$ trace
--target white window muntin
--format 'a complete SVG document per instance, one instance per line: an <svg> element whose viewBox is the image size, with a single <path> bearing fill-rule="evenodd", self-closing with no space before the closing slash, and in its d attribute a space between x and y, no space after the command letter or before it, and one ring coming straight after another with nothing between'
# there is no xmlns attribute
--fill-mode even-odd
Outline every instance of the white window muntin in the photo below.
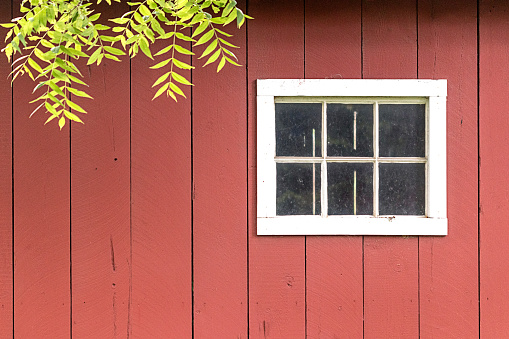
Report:
<svg viewBox="0 0 509 339"><path fill-rule="evenodd" d="M259 235L296 234L320 234L443 235L447 235L446 196L446 80L346 80L338 79L316 80L261 80L257 80L258 144L257 231ZM386 103L427 102L426 131L426 216L306 216L276 216L276 162L283 160L275 158L275 102L330 102L367 103L366 99ZM322 188L322 211L327 211L327 206L323 206L326 201L326 189ZM374 133L378 133L378 126L374 126ZM322 164L326 164L324 160L319 160ZM322 122L322 130L326 126ZM324 151L321 156L327 156Z"/></svg>

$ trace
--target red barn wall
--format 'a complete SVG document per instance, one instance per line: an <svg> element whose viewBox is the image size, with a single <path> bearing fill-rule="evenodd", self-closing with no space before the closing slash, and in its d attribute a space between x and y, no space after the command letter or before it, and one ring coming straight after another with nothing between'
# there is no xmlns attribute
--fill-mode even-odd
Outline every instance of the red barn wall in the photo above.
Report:
<svg viewBox="0 0 509 339"><path fill-rule="evenodd" d="M0 338L477 338L503 338L509 333L509 293L505 283L509 280L509 175L505 165L509 147L509 95L509 5L503 0L403 0L285 1L247 0L239 5L255 18L240 30L230 28L242 67L227 67L217 75L213 67L202 68L196 57L189 61L198 66L191 76L195 85L178 104L163 98L153 101L150 87L158 73L147 69L154 62L142 56L118 63L107 60L85 73L94 100L82 102L89 110L85 125L71 124L59 132L54 124L43 126L46 117L41 112L28 119L33 108L28 102L33 84L26 78L17 81L12 89L7 81L0 82ZM274 237L256 235L256 79L266 78L407 78L448 79L447 128L449 235L444 237L304 236ZM0 1L0 21L7 22L20 3ZM12 68L3 58L0 64L0 78L5 79ZM126 11L128 5L101 8L112 15Z"/></svg>

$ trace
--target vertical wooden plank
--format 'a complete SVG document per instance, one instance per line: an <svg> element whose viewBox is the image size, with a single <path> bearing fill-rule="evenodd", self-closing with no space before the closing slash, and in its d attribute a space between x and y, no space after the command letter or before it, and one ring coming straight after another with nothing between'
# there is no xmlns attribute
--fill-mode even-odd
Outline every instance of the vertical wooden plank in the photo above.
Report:
<svg viewBox="0 0 509 339"><path fill-rule="evenodd" d="M414 338L419 336L418 284L418 239L403 237L365 237L364 244L364 311L365 319L364 332L366 338L392 337L405 338ZM365 0L363 4L363 78L415 78L417 74L417 40L416 1L392 0L375 1Z"/></svg>
<svg viewBox="0 0 509 339"><path fill-rule="evenodd" d="M247 127L246 66L238 67L227 65L220 73L216 73L216 64L201 68L205 60L197 60L204 48L195 48L196 57L192 61L197 68L193 73L193 80L196 86L193 91L193 164L194 202L193 206L194 300L194 333L196 338L248 338L247 298L247 156L246 143ZM234 51L243 66L246 62L246 43L245 26L240 31L234 27L226 27L227 31L234 36L228 40L241 48ZM239 4L245 10L245 5Z"/></svg>
<svg viewBox="0 0 509 339"><path fill-rule="evenodd" d="M13 274L12 251L12 93L8 77L11 70L11 65L4 56L1 56L0 65L0 105L0 216L0 338L5 339L13 337ZM0 22L9 22L11 18L11 1L2 1L0 4ZM5 34L5 28L0 31Z"/></svg>
<svg viewBox="0 0 509 339"><path fill-rule="evenodd" d="M305 237L286 237L256 236L256 91L255 80L266 78L304 78L304 4L303 0L293 1L266 1L258 0L249 2L249 15L256 17L254 21L248 23L248 103L249 109L248 148L250 152L248 156L249 228L249 330L250 338L305 338Z"/></svg>
<svg viewBox="0 0 509 339"><path fill-rule="evenodd" d="M130 325L128 337L141 338L192 338L192 305L191 190L191 101L180 98L178 103L163 95L152 102L155 91L151 87L162 71L148 68L163 60L160 56L153 61L143 55L139 55L131 61L131 125L132 233L132 293L130 307ZM165 47L165 44L156 44L153 49L154 53ZM190 98L190 89L185 87L186 96Z"/></svg>
<svg viewBox="0 0 509 339"><path fill-rule="evenodd" d="M475 0L464 1L460 0L448 1L427 0L419 2L419 78L448 79L447 118L447 139L448 157L447 166L449 234L445 237L422 237L420 241L420 294L421 338L479 338L478 307L478 226L477 218L478 204L477 101L477 4ZM497 163L501 161L499 156Z"/></svg>
<svg viewBox="0 0 509 339"><path fill-rule="evenodd" d="M95 100L73 98L81 107L86 107L88 114L82 117L84 125L72 124L71 139L71 194L72 210L71 214L72 302L72 336L78 338L114 338L126 335L128 317L130 239L130 109L129 105L130 93L130 67L128 57L123 57L121 63L107 59L103 60L100 66L93 65L89 67L81 63L85 81L90 87L85 89ZM123 15L130 8L126 5L115 4L111 6L105 4L98 7L98 12L103 12L101 20L107 25L107 18Z"/></svg>
<svg viewBox="0 0 509 339"><path fill-rule="evenodd" d="M362 237L306 237L307 338L331 338L336 337L363 338L363 290ZM305 11L305 42L306 78L361 78L361 0L352 0L339 2L331 0L326 2L307 1Z"/></svg>
<svg viewBox="0 0 509 339"><path fill-rule="evenodd" d="M480 314L480 336L486 338L505 337L509 331L509 306L507 302L509 295L506 282L509 281L509 253L507 243L509 232L506 226L509 219L509 179L507 175L507 158L499 155L508 153L507 134L509 130L509 118L503 113L509 102L507 94L509 79L506 70L509 64L508 54L509 50L509 3L495 0L480 1L479 14L479 95L480 107L479 111L480 161Z"/></svg>
<svg viewBox="0 0 509 339"><path fill-rule="evenodd" d="M56 122L43 126L48 116L41 110L29 119L30 114L36 106L28 102L35 97L30 95L35 84L26 76L17 79L13 89L13 97L14 187L14 333L17 338L69 338L71 321L70 278L70 168L69 129L68 125L59 131ZM14 5L15 12L19 10L20 0L15 0Z"/></svg>

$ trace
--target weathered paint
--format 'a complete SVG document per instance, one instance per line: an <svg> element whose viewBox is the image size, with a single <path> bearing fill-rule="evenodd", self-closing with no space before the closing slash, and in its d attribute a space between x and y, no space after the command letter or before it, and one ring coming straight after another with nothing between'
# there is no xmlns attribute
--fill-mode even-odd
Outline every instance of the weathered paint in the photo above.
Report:
<svg viewBox="0 0 509 339"><path fill-rule="evenodd" d="M340 333L342 337L357 338L363 337L363 260L362 237L322 237L308 236L306 240L306 274L307 338L333 338ZM354 0L340 2L332 0L323 2L307 1L305 11L306 16L305 45L305 77L314 79L333 78L343 79L360 78L362 74L361 55L361 23L362 7L360 1ZM337 37L329 40L327 44L322 43L322 36Z"/></svg>
<svg viewBox="0 0 509 339"><path fill-rule="evenodd" d="M193 80L195 87L193 91L192 129L193 133L193 211L194 325L195 338L248 338L247 250L247 196L246 187L247 165L246 132L247 126L246 67L227 67L217 75L216 66L211 66L194 73ZM230 41L241 48L233 50L242 65L246 65L246 29L238 30L230 26L227 31L235 36ZM200 67L202 60L197 60L205 48L201 46L193 49L196 55L192 63ZM246 7L239 2L240 7Z"/></svg>
<svg viewBox="0 0 509 339"><path fill-rule="evenodd" d="M451 338L475 338L479 337L478 292L478 250L477 199L478 187L477 144L477 42L476 1L464 1L458 0L445 2L439 1L419 1L419 77L429 79L448 78L447 123L448 136L447 141L448 157L447 166L449 235L445 237L421 237L419 245L420 307L420 326L422 338L446 337Z"/></svg>
<svg viewBox="0 0 509 339"><path fill-rule="evenodd" d="M364 241L364 334L366 338L387 337L413 338L419 336L419 314L418 237L374 237L366 236ZM363 1L363 78L386 78L411 79L417 77L417 28L415 3L403 0L386 0L382 1Z"/></svg>
<svg viewBox="0 0 509 339"><path fill-rule="evenodd" d="M509 262L507 221L509 217L509 178L507 174L507 164L509 120L506 111L509 100L506 94L509 78L507 73L509 37L509 27L507 17L509 10L509 3L489 0L480 2L479 33L479 98L480 102L479 125L480 200L479 204L480 226L480 315L481 319L480 334L482 338L501 338L507 336L509 329L508 315L509 311L509 291L506 283L509 279Z"/></svg>
<svg viewBox="0 0 509 339"><path fill-rule="evenodd" d="M89 108L85 126L76 124L57 133L55 125L42 126L46 117L41 111L28 120L31 109L26 94L34 85L26 78L16 81L12 101L7 82L0 92L0 338L37 338L106 337L132 338L189 337L260 338L400 337L449 338L502 337L507 333L506 249L506 180L503 166L508 122L503 118L509 81L504 76L508 63L506 34L509 9L503 0L480 0L478 18L476 1L449 1L353 0L336 2L250 0L243 5L254 18L242 31L234 31L240 60L247 68L227 68L217 76L213 66L202 70L195 57L194 90L186 89L187 100L180 98L177 104L162 98L153 101L150 87L159 74L146 68L155 63L142 55L130 62L104 64L85 72L94 101L79 101ZM363 78L427 78L448 80L448 201L449 233L446 237L256 237L256 78ZM10 1L0 4L0 17L10 16ZM9 73L10 65L2 58L0 75ZM15 110L11 137L11 104Z"/></svg>
<svg viewBox="0 0 509 339"><path fill-rule="evenodd" d="M0 339L12 338L13 324L13 286L12 235L12 219L13 215L12 208L12 93L10 85L8 81L8 75L11 71L11 67L9 63L4 60L0 63L0 79L4 79L0 83L0 184ZM8 22L11 17L11 1L4 1L0 3L0 22Z"/></svg>

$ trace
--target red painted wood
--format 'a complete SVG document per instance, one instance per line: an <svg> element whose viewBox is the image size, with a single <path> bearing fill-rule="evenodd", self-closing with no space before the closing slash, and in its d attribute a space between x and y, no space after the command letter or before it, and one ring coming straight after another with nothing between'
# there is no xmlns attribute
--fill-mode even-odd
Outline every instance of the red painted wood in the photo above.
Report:
<svg viewBox="0 0 509 339"><path fill-rule="evenodd" d="M35 85L29 77L25 76L16 80L13 89L14 126L13 131L14 156L14 331L16 338L69 338L71 334L70 259L70 168L69 129L67 125L61 132L55 122L42 126L49 116L41 110L29 119L29 115L37 105L29 104L30 100L35 98L31 90ZM15 9L19 9L19 0L14 3Z"/></svg>
<svg viewBox="0 0 509 339"><path fill-rule="evenodd" d="M196 338L248 338L247 270L247 162L246 137L247 122L246 77L246 67L237 67L227 64L218 75L214 64L202 68L205 59L197 60L205 48L194 48L196 55L192 62L197 68L193 73L193 81L196 86L193 91L193 174L194 196L193 212L194 294L194 333ZM246 64L246 45L245 26L240 30L228 26L227 31L235 36L228 40L241 48L234 50L242 66Z"/></svg>
<svg viewBox="0 0 509 339"><path fill-rule="evenodd" d="M420 241L420 288L421 338L475 338L479 337L478 300L478 235L477 212L478 207L477 126L477 46L476 1L428 1L419 1L419 78L444 78L448 80L447 118L447 141L448 157L447 162L449 234L445 237L423 237Z"/></svg>
<svg viewBox="0 0 509 339"><path fill-rule="evenodd" d="M85 124L73 124L71 135L71 191L72 213L71 237L72 275L72 336L79 338L113 338L125 335L127 330L130 275L129 259L130 255L130 124L129 93L130 67L128 58L123 57L121 64L105 58L99 67L94 65L89 67L81 63L85 81L90 87L83 89L95 99L93 100L75 97L72 99L88 111L88 115L80 115ZM107 18L119 16L130 9L126 4L109 6L105 4L98 7L98 11L102 13L103 24L107 24Z"/></svg>
<svg viewBox="0 0 509 339"><path fill-rule="evenodd" d="M12 338L13 322L13 275L12 252L12 97L12 93L8 77L11 67L6 58L3 55L0 60L0 98L0 136L0 338L5 339ZM11 18L11 1L4 1L0 3L0 22L8 22ZM4 33L7 31L3 28L0 32Z"/></svg>
<svg viewBox="0 0 509 339"><path fill-rule="evenodd" d="M394 337L403 338L414 338L419 336L418 245L418 238L392 237L365 237L364 244L364 334L366 338ZM392 0L364 1L363 6L363 78L415 78L417 74L417 39L416 6L414 1Z"/></svg>
<svg viewBox="0 0 509 339"><path fill-rule="evenodd" d="M306 237L307 338L331 338L336 337L363 338L363 292L362 237ZM306 78L361 78L361 1L353 0L339 2L331 0L323 2L306 1L305 34ZM329 39L324 44L324 37L336 37Z"/></svg>
<svg viewBox="0 0 509 339"><path fill-rule="evenodd" d="M509 216L508 208L509 204L508 195L509 183L507 175L507 158L501 154L508 154L508 141L509 121L503 112L509 101L507 94L509 78L506 71L509 64L508 51L509 26L508 21L509 3L500 1L487 0L480 3L479 35L480 77L479 86L480 102L479 119L480 149L480 300L480 335L487 338L505 337L509 331L509 306L507 302L509 295L507 287L509 259L507 243L509 232L506 227Z"/></svg>
<svg viewBox="0 0 509 339"><path fill-rule="evenodd" d="M249 244L249 333L251 338L301 338L305 336L305 237L284 237L256 236L256 229L256 79L271 78L304 78L304 2L300 1L249 1L249 14L256 18L248 24L248 104L249 108L248 125L248 154Z"/></svg>
<svg viewBox="0 0 509 339"><path fill-rule="evenodd" d="M132 291L130 307L130 326L128 332L132 338L192 338L192 308L191 179L191 101L183 99L176 103L170 98L162 96L152 101L155 91L150 87L161 74L161 70L150 70L149 67L165 59L157 58L154 62L143 55L139 55L131 61L131 100L132 104L131 119L132 239ZM154 53L165 46L157 43L153 49ZM190 89L185 89L186 96L190 99Z"/></svg>

